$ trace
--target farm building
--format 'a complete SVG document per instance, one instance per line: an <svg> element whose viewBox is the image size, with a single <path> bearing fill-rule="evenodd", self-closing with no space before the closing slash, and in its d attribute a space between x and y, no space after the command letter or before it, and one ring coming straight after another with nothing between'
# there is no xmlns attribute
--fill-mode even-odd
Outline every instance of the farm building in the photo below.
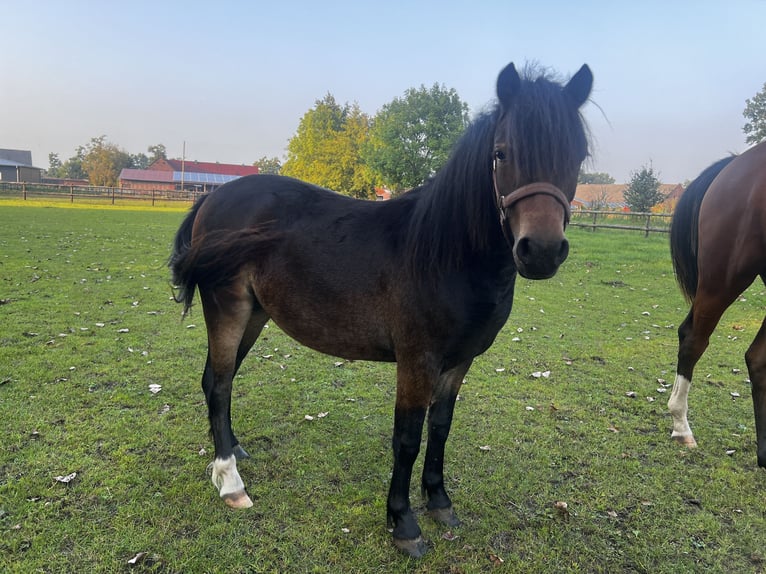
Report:
<svg viewBox="0 0 766 574"><path fill-rule="evenodd" d="M41 182L43 169L33 166L31 151L26 150L0 149L0 181L5 182L24 182L37 183Z"/></svg>
<svg viewBox="0 0 766 574"><path fill-rule="evenodd" d="M120 187L124 189L141 190L183 190L206 192L211 191L223 184L247 175L259 174L258 166L250 166L212 162L187 161L174 159L161 159L156 161L145 170L124 168L120 174Z"/></svg>
<svg viewBox="0 0 766 574"><path fill-rule="evenodd" d="M624 193L627 188L627 184L579 184L576 189L575 197L572 202L572 207L576 209L614 211L628 211L629 209L624 197ZM668 205L668 211L674 206L683 191L683 187L679 184L660 184L660 190L667 198L663 205Z"/></svg>

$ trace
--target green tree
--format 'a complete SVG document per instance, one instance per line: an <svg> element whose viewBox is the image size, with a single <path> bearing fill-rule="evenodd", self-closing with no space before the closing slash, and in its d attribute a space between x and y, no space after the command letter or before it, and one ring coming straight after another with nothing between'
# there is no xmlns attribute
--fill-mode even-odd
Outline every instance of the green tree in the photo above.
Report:
<svg viewBox="0 0 766 574"><path fill-rule="evenodd" d="M165 145L161 144L154 145L148 146L147 151L149 152L148 161L149 166L160 159L167 159L167 151Z"/></svg>
<svg viewBox="0 0 766 574"><path fill-rule="evenodd" d="M269 174L278 175L280 172L282 167L281 162L278 157L271 157L263 156L252 165L259 167L259 173L264 174Z"/></svg>
<svg viewBox="0 0 766 574"><path fill-rule="evenodd" d="M578 184L614 184L615 182L614 178L607 173L600 172L588 173L584 172L581 168L578 178Z"/></svg>
<svg viewBox="0 0 766 574"><path fill-rule="evenodd" d="M323 100L318 100L313 108L306 113L300 121L296 135L288 142L287 159L280 172L284 175L295 177L355 197L371 197L374 191L374 180L371 172L362 162L360 150L367 140L370 120L356 105L339 105L331 94L327 94Z"/></svg>
<svg viewBox="0 0 766 574"><path fill-rule="evenodd" d="M751 144L756 144L766 139L766 82L763 87L752 99L746 99L746 106L743 112L743 116L748 120L743 127L743 130L746 135L746 143Z"/></svg>
<svg viewBox="0 0 766 574"><path fill-rule="evenodd" d="M446 163L452 148L468 124L468 105L461 100L456 91L434 84L429 90L424 86L407 90L402 98L397 98L383 107L374 118L370 132L370 143L364 147L364 157L370 168L376 172L387 186L395 191L399 191L420 185Z"/></svg>
<svg viewBox="0 0 766 574"><path fill-rule="evenodd" d="M651 208L666 199L666 195L660 191L660 182L651 165L649 167L643 166L640 170L636 171L631 174L631 179L624 193L625 200L632 212L649 212Z"/></svg>
<svg viewBox="0 0 766 574"><path fill-rule="evenodd" d="M90 184L97 186L117 186L119 182L119 174L123 168L131 166L131 155L112 143L106 141L106 136L102 135L91 139L90 143L83 148L78 148L78 153L82 153L82 167L88 178Z"/></svg>
<svg viewBox="0 0 766 574"><path fill-rule="evenodd" d="M60 174L63 168L63 165L57 153L49 153L48 160L49 158L49 167L46 171L47 175L51 177L62 177Z"/></svg>
<svg viewBox="0 0 766 574"><path fill-rule="evenodd" d="M49 153L49 168L46 173L51 177L69 179L85 179L86 175L82 165L85 149L83 146L79 146L75 155L62 163L57 153Z"/></svg>

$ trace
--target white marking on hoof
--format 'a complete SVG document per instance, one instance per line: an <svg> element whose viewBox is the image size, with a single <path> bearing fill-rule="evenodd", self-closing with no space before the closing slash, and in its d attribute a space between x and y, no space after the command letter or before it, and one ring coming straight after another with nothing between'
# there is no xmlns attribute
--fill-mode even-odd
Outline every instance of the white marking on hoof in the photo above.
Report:
<svg viewBox="0 0 766 574"><path fill-rule="evenodd" d="M671 436L676 442L689 448L695 448L697 444L687 420L688 406L688 395L691 382L682 375L676 374L676 376L671 395L668 401L668 408L673 420L673 430Z"/></svg>
<svg viewBox="0 0 766 574"><path fill-rule="evenodd" d="M236 457L233 455L225 459L216 458L212 464L211 480L219 492L220 497L224 499L225 503L232 508L249 508L254 504L246 493L244 484L236 468Z"/></svg>
<svg viewBox="0 0 766 574"><path fill-rule="evenodd" d="M679 444L688 448L695 448L698 446L696 441L694 437L691 433L684 435L676 434L675 432L671 434L671 438Z"/></svg>

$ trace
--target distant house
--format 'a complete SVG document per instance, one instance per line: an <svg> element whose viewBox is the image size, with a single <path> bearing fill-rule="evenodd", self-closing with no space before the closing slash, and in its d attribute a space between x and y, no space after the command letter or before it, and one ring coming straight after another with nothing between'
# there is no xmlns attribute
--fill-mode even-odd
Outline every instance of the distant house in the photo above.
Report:
<svg viewBox="0 0 766 574"><path fill-rule="evenodd" d="M628 184L581 184L576 187L575 197L571 204L574 209L616 211L629 211L629 207L625 201L624 194ZM661 205L665 206L669 202L680 194L679 188L682 192L682 187L678 184L660 184L660 191L669 198Z"/></svg>
<svg viewBox="0 0 766 574"><path fill-rule="evenodd" d="M204 192L211 191L223 184L247 175L254 175L259 173L258 166L250 166L212 162L187 161L172 159L159 159L153 163L145 170L124 168L120 173L120 187L124 189L141 190L188 190Z"/></svg>
<svg viewBox="0 0 766 574"><path fill-rule="evenodd" d="M43 168L34 167L32 163L32 156L31 151L26 150L0 149L0 181L5 182L20 182L41 183Z"/></svg>

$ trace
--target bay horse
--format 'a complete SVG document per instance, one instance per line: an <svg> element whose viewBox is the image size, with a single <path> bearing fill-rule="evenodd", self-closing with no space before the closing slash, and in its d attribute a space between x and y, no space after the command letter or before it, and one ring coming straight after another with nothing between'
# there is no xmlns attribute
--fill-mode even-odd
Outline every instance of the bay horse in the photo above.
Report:
<svg viewBox="0 0 766 574"><path fill-rule="evenodd" d="M177 231L169 264L179 300L187 313L198 288L208 335L208 351L202 379L215 451L211 479L225 502L234 509L252 506L235 461L248 456L231 429L232 379L269 318L288 335L307 347L346 359L397 362L393 438L393 469L387 501L387 517L397 549L417 558L428 549L410 504L409 488L426 418L428 435L421 483L428 513L439 522L455 527L459 522L443 483L444 452L458 392L473 359L487 350L510 315L517 273L534 280L552 277L569 253L565 230L581 164L588 152L588 139L580 108L589 97L594 77L586 64L565 85L530 67L519 73L512 62L500 72L496 83L497 103L482 113L465 129L443 168L421 186L385 202L358 200L288 177L265 175L242 177L198 199Z"/></svg>
<svg viewBox="0 0 766 574"><path fill-rule="evenodd" d="M691 308L678 330L679 344L676 375L668 406L673 422L672 437L681 444L691 447L698 446L687 421L688 398L694 367L708 346L710 336L727 308L759 277L766 283L766 141L749 149L740 155L723 158L706 169L689 185L678 202L671 225L670 248L677 281ZM766 320L765 319L745 356L750 377L755 419L758 465L766 468Z"/></svg>

